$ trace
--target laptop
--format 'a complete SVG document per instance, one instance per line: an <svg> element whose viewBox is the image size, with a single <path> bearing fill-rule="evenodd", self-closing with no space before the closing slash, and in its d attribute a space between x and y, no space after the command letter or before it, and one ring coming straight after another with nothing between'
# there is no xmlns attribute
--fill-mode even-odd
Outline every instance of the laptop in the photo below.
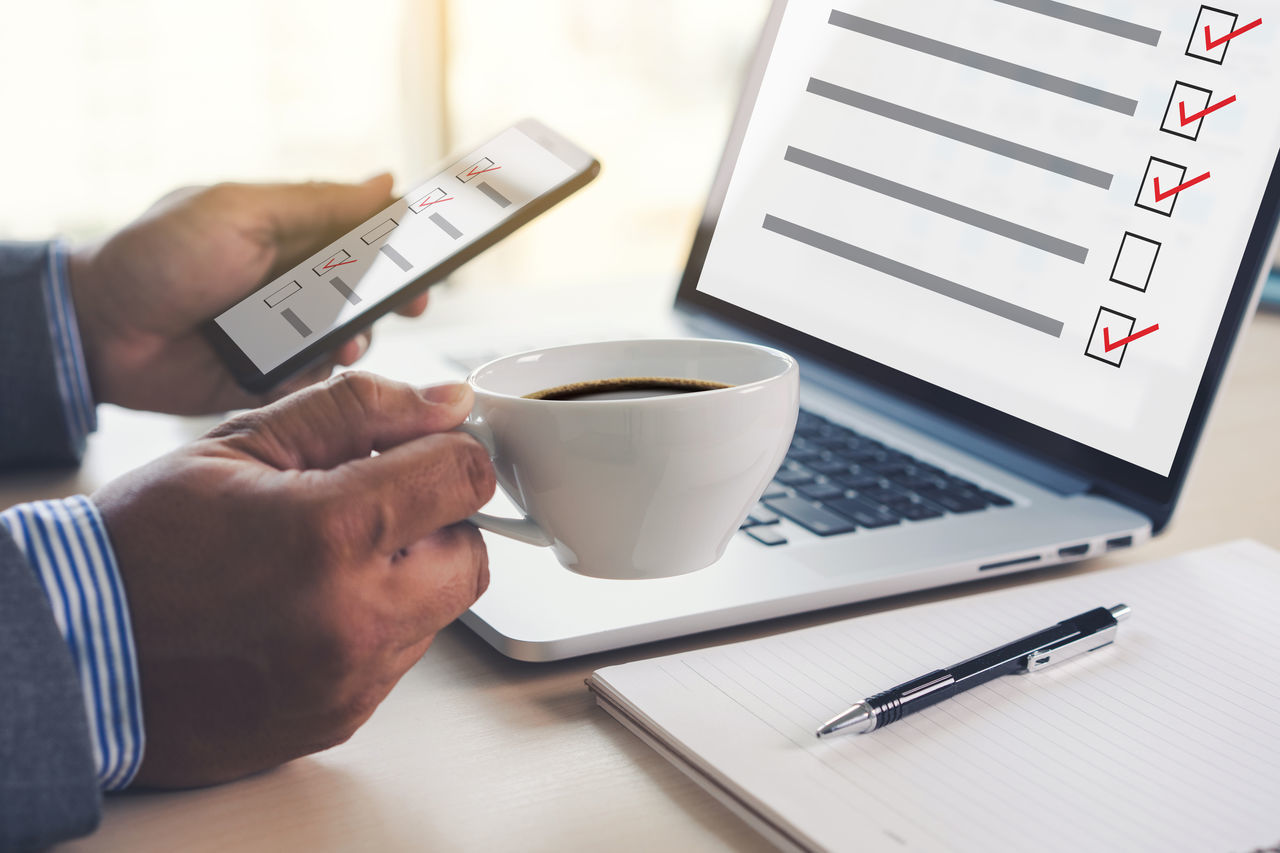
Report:
<svg viewBox="0 0 1280 853"><path fill-rule="evenodd" d="M1256 304L1280 210L1280 115L1270 105L1280 82L1280 31L1195 3L1142 0L1122 5L1124 20L1065 4L1022 0L885 2L777 0L771 8L668 323L645 332L751 340L783 348L802 362L802 412L787 461L718 564L687 576L649 581L600 581L566 572L547 551L490 536L491 586L462 620L498 650L522 661L548 661L912 591L1052 566L1138 545L1168 525L1237 336Z"/></svg>

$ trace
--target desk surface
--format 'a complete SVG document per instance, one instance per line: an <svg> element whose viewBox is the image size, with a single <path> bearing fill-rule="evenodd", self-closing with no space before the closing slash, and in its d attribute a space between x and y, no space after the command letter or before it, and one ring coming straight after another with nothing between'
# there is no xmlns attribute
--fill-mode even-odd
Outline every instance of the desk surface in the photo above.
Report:
<svg viewBox="0 0 1280 853"><path fill-rule="evenodd" d="M732 641L983 589L1154 558L1238 537L1252 537L1280 548L1280 452L1275 441L1280 418L1280 315L1261 315L1248 329L1174 523L1165 535L1141 548L1080 566L907 596L553 664L525 664L505 659L459 624L445 630L359 733L343 746L237 783L198 791L122 795L109 798L100 832L64 850L440 850L770 849L752 830L597 707L582 681L594 669L628 660ZM0 478L0 504L91 490L107 479L203 431L212 422L145 415L106 408L85 464L78 472ZM368 366L391 374L407 348L453 336L480 335L479 311L493 311L493 292L467 295L440 294L427 319L414 324L392 319L382 324ZM576 295L539 291L501 300L507 317L529 317L530 307L619 310L616 292L602 303ZM632 306L655 311L665 300L665 288L648 287Z"/></svg>

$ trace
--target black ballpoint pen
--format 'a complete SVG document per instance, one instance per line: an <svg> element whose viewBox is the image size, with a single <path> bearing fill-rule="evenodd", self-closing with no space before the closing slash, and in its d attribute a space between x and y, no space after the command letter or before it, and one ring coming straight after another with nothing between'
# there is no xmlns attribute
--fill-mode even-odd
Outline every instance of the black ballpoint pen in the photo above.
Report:
<svg viewBox="0 0 1280 853"><path fill-rule="evenodd" d="M1018 672L1033 672L1115 642L1118 621L1130 616L1130 608L1122 603L1110 608L1100 607L1062 621L1051 627L1027 636L944 669L937 670L867 698L822 725L815 734L819 737L846 730L861 734L879 729L903 717L998 677Z"/></svg>

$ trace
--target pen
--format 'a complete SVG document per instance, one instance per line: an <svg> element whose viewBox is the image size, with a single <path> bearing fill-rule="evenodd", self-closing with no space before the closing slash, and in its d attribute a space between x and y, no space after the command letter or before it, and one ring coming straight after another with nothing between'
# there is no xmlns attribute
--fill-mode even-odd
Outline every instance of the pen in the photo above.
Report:
<svg viewBox="0 0 1280 853"><path fill-rule="evenodd" d="M998 677L1017 672L1033 672L1111 644L1115 639L1118 622L1130 616L1130 608L1122 603L1109 608L1099 607L1060 622L1050 628L1037 632L944 669L939 669L867 698L822 725L815 733L819 738L845 730L861 734L881 728L903 717Z"/></svg>

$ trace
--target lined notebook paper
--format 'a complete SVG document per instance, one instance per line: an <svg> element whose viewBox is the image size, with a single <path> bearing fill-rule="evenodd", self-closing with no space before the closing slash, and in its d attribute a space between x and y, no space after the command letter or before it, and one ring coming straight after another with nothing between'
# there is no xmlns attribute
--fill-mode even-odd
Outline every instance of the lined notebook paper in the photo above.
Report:
<svg viewBox="0 0 1280 853"><path fill-rule="evenodd" d="M1247 850L1280 845L1280 554L1254 542L1236 542L1155 563L1104 571L863 617L776 636L601 669L588 680L605 708L777 842L809 850ZM1124 602L1134 609L1112 646L1037 673L1002 677L871 734L815 739L815 726L859 699L1090 609Z"/></svg>

